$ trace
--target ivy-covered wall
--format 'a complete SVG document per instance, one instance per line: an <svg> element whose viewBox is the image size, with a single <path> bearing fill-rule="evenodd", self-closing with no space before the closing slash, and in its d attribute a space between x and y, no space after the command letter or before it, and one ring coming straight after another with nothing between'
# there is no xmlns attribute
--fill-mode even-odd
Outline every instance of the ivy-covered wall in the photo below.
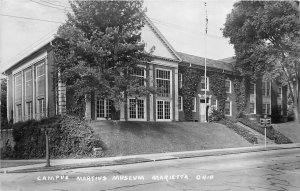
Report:
<svg viewBox="0 0 300 191"><path fill-rule="evenodd" d="M201 90L200 84L201 80L201 76L204 76L204 71L203 69L186 66L179 66L179 71L182 75L182 84L183 82L182 88L179 88L179 96L183 96L183 110L179 116L181 121L190 121L199 120L199 100L198 95L199 93L204 94ZM223 72L213 71L207 71L207 76L209 79L209 91L207 91L207 96L212 95L212 100L218 99L218 107L217 105L218 110L224 113L225 102L228 98L231 102L232 110L232 116L234 119L237 114L237 105L242 105L240 95L245 95L245 93L239 93L238 99L236 101L236 92L237 92L235 88L234 83L238 83L240 89L241 80L232 75ZM231 93L226 93L226 89L225 84L226 79L231 80ZM196 112L193 112L193 100L195 96L197 101L196 106ZM242 88L243 92L245 88Z"/></svg>

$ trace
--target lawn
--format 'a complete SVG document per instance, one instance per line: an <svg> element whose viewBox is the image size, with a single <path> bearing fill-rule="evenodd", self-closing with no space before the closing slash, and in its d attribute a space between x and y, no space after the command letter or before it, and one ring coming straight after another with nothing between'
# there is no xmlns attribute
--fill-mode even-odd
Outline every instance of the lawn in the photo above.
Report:
<svg viewBox="0 0 300 191"><path fill-rule="evenodd" d="M117 156L137 154L156 153L197 150L214 149L228 148L250 146L252 145L232 130L223 125L214 123L181 122L124 122L102 121L91 122L90 126L100 135L101 140L107 145L106 156Z"/></svg>
<svg viewBox="0 0 300 191"><path fill-rule="evenodd" d="M299 124L294 121L290 121L290 122L283 123L273 124L272 125L275 129L279 131L283 134L288 137L295 143L300 143L300 124Z"/></svg>

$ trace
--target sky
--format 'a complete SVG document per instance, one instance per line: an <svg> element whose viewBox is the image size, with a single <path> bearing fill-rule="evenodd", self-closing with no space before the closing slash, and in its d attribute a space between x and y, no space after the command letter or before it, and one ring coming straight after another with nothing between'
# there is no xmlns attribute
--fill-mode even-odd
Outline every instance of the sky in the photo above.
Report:
<svg viewBox="0 0 300 191"><path fill-rule="evenodd" d="M6 69L43 44L49 41L58 28L66 19L66 13L68 9L68 0L0 0L0 30L0 67L1 73ZM204 57L205 53L205 10L204 1L198 0L144 0L144 5L147 9L146 13L160 31L174 48L177 51ZM213 0L207 1L208 33L206 43L206 57L213 59L220 59L234 56L234 50L228 39L224 38L221 30L224 26L227 14L231 12L235 0L225 0L221 1ZM9 17L5 15L38 19L52 21L49 22Z"/></svg>

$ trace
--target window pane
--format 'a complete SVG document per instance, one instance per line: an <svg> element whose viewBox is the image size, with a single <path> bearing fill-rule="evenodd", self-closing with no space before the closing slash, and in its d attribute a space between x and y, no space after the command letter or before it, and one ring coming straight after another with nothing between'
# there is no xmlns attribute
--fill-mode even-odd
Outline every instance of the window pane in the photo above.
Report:
<svg viewBox="0 0 300 191"><path fill-rule="evenodd" d="M170 75L170 71L158 70L156 70L157 75L156 80L157 86L159 89L158 96L164 97L168 97L170 96L171 86Z"/></svg>
<svg viewBox="0 0 300 191"><path fill-rule="evenodd" d="M137 113L138 111L138 117L136 118L140 119L144 119L144 100L138 100L137 109L138 109Z"/></svg>
<svg viewBox="0 0 300 191"><path fill-rule="evenodd" d="M251 114L255 113L255 103L250 103L250 113L253 113Z"/></svg>
<svg viewBox="0 0 300 191"><path fill-rule="evenodd" d="M230 108L231 110L230 106L230 103L231 102L227 101L225 103L225 115L230 115Z"/></svg>
<svg viewBox="0 0 300 191"><path fill-rule="evenodd" d="M169 101L165 101L165 119L170 119L170 102Z"/></svg>
<svg viewBox="0 0 300 191"><path fill-rule="evenodd" d="M225 81L226 92L231 92L230 90L231 86L230 88L231 82L228 80Z"/></svg>
<svg viewBox="0 0 300 191"><path fill-rule="evenodd" d="M178 98L178 110L182 110L182 97L180 95Z"/></svg>
<svg viewBox="0 0 300 191"><path fill-rule="evenodd" d="M164 105L163 101L157 101L157 117L158 119L162 119L165 117L163 116L164 110Z"/></svg>
<svg viewBox="0 0 300 191"><path fill-rule="evenodd" d="M135 118L136 118L136 100L134 99L129 99L129 118L132 118L130 119Z"/></svg>

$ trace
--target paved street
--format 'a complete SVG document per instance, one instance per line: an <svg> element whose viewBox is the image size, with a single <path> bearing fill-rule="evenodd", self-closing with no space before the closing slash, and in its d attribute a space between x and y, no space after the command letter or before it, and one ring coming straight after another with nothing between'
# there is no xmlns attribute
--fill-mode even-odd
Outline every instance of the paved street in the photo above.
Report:
<svg viewBox="0 0 300 191"><path fill-rule="evenodd" d="M284 149L280 150L218 156L205 157L173 160L145 163L106 167L88 168L77 169L61 171L24 173L20 173L0 174L1 182L1 190L117 190L134 190L138 191L143 190L186 190L221 191L219 190L253 191L270 190L274 191L289 190L300 191L300 148L295 149Z"/></svg>

